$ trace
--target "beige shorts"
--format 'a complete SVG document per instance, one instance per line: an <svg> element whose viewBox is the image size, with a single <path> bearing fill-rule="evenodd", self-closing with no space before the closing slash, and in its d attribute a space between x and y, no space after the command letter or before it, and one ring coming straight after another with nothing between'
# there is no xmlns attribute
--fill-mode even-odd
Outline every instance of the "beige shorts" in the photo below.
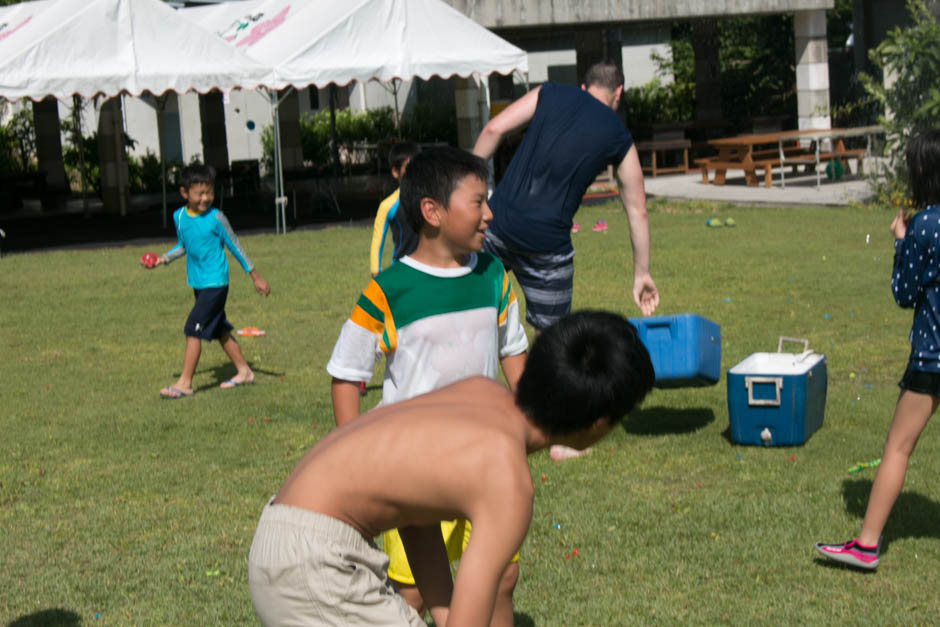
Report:
<svg viewBox="0 0 940 627"><path fill-rule="evenodd" d="M400 626L425 627L425 623L395 590L387 576L388 557L347 524L324 515L285 505L273 505L269 502L262 512L249 553L248 576L251 598L260 621L265 625L323 625Z"/></svg>

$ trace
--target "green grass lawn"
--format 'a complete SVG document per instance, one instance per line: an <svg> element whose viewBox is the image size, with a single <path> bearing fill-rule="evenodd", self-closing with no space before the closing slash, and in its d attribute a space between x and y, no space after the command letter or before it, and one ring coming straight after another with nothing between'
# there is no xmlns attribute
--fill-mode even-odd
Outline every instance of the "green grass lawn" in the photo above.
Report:
<svg viewBox="0 0 940 627"><path fill-rule="evenodd" d="M543 452L530 459L537 494L533 524L521 552L522 576L516 592L517 625L716 624L928 624L940 622L940 443L935 426L925 431L886 531L882 565L874 575L818 563L811 548L815 541L844 541L859 528L875 470L847 473L849 466L879 457L907 355L911 312L898 309L889 293L892 256L889 212L870 208L784 209L655 202L651 207L652 271L661 295L659 314L697 313L722 325L722 379L714 387L657 391L588 457L553 464ZM354 226L241 238L272 290L269 299L258 297L235 263L227 312L234 325L264 328L268 336L240 340L257 377L255 385L226 391L216 386L235 372L217 345L205 345L192 399L161 401L157 391L177 378L183 357L182 325L192 303L183 262L149 272L136 265L141 252L171 245L20 254L0 259L0 530L0 623L115 625L252 624L255 620L246 585L246 557L259 511L303 453L332 427L326 362L340 328L368 277L369 226ZM775 351L779 335L803 337L828 358L828 397L824 425L800 448L766 448L736 446L729 440L725 371L755 351ZM604 308L635 316L627 222L616 204L585 207L578 216L575 308ZM709 217L735 218L735 228L706 228ZM363 407L380 400L376 376ZM589 231L597 218L609 221L606 234Z"/></svg>

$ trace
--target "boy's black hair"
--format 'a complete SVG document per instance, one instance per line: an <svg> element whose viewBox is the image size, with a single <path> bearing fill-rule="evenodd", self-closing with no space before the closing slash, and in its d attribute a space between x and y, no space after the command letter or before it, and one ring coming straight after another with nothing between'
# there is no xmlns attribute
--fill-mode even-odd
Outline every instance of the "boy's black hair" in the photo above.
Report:
<svg viewBox="0 0 940 627"><path fill-rule="evenodd" d="M391 170L400 170L403 163L415 157L421 150L420 145L413 141L405 140L394 143L389 150L389 166Z"/></svg>
<svg viewBox="0 0 940 627"><path fill-rule="evenodd" d="M585 75L584 83L586 87L590 87L594 85L606 88L612 92L624 85L624 77L622 72L615 62L611 60L603 60L592 65L588 69Z"/></svg>
<svg viewBox="0 0 940 627"><path fill-rule="evenodd" d="M450 196L464 177L472 175L485 182L488 176L488 167L485 161L469 152L454 147L440 147L422 151L412 158L401 181L400 188L400 207L408 223L416 233L420 234L425 222L420 207L422 199L430 198L448 209Z"/></svg>
<svg viewBox="0 0 940 627"><path fill-rule="evenodd" d="M612 425L617 423L643 399L653 386L654 372L647 349L641 342L633 325L626 319L616 314L602 311L582 311L568 315L546 329L536 338L530 351L516 391L516 404L539 427L550 435L563 436L588 429L597 419L607 417Z"/></svg>
<svg viewBox="0 0 940 627"><path fill-rule="evenodd" d="M214 185L216 175L216 171L212 166L199 163L193 163L183 168L179 178L180 186L188 190L193 184L201 184Z"/></svg>
<svg viewBox="0 0 940 627"><path fill-rule="evenodd" d="M920 208L930 205L940 203L940 130L935 129L920 133L910 139L906 151L906 158L913 203L915 207Z"/></svg>

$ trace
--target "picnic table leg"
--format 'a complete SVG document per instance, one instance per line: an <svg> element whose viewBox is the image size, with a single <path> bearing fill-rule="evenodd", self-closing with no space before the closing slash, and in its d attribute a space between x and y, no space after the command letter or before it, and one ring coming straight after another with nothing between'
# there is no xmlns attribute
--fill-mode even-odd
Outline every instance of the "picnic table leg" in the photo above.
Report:
<svg viewBox="0 0 940 627"><path fill-rule="evenodd" d="M765 187L769 188L772 187L772 168L769 164L764 167L764 181Z"/></svg>
<svg viewBox="0 0 940 627"><path fill-rule="evenodd" d="M708 184L709 182L708 168L707 163L701 163L702 184Z"/></svg>
<svg viewBox="0 0 940 627"><path fill-rule="evenodd" d="M755 172L756 168L750 168L744 170L745 174L746 184L749 186L755 186L758 184L757 177Z"/></svg>
<svg viewBox="0 0 940 627"><path fill-rule="evenodd" d="M726 170L723 168L716 168L715 171L713 183L717 185L725 185L725 180Z"/></svg>

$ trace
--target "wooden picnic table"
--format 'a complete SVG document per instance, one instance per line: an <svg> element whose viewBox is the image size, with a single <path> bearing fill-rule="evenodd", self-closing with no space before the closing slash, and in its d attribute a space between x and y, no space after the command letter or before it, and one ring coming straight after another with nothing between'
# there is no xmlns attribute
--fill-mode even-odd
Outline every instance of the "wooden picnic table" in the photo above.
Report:
<svg viewBox="0 0 940 627"><path fill-rule="evenodd" d="M795 130L742 135L709 140L711 146L718 149L718 156L695 160L701 166L703 183L709 183L709 170L714 171L714 184L724 185L727 169L743 169L747 185L755 187L758 183L757 170L763 170L764 185L769 188L772 184L772 167L803 164L815 167L817 175L817 187L821 182L819 166L823 161L838 160L845 164L845 159L852 158L862 159L870 152L871 136L885 132L879 125L853 128ZM843 141L846 137L868 137L867 147L863 149L847 149ZM829 150L822 150L820 146L825 139L833 143ZM812 149L801 145L801 140L815 142ZM781 182L785 187L785 178L781 167Z"/></svg>

